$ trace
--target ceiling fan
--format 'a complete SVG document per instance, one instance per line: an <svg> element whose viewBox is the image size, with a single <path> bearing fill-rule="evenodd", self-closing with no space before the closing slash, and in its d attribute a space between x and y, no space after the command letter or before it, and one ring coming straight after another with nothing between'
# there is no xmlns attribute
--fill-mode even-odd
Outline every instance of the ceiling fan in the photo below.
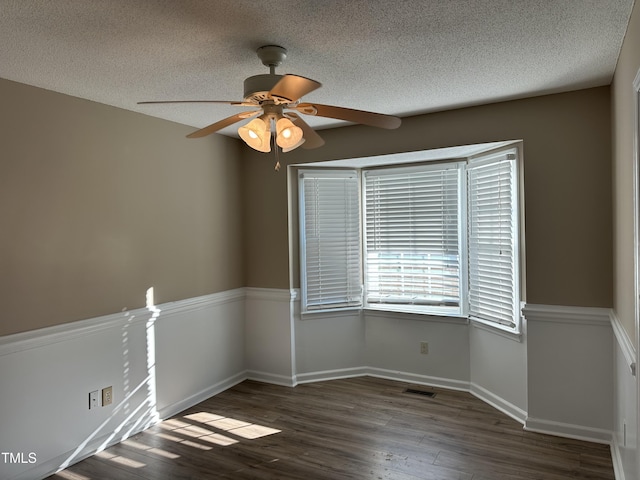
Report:
<svg viewBox="0 0 640 480"><path fill-rule="evenodd" d="M257 49L257 54L262 63L270 69L269 74L251 76L244 80L244 99L239 101L195 100L145 101L137 104L197 103L220 103L244 107L253 107L257 110L245 111L226 118L187 135L188 138L199 138L213 133L235 123L251 118L250 122L239 127L238 134L249 146L261 152L270 152L272 131L276 143L285 153L301 146L307 150L323 146L324 141L298 114L332 118L381 128L394 129L400 127L401 119L394 116L347 108L313 103L302 102L300 98L322 86L319 82L294 74L276 75L275 70L286 58L287 49L276 45L266 45Z"/></svg>

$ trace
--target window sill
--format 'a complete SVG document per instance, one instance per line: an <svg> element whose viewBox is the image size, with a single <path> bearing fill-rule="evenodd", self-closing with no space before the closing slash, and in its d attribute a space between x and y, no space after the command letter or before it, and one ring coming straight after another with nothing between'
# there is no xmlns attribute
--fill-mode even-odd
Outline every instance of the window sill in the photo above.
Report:
<svg viewBox="0 0 640 480"><path fill-rule="evenodd" d="M321 310L314 310L300 313L300 318L303 320L308 320L316 318L327 318L350 317L361 315L362 307L354 307L352 308L331 309Z"/></svg>
<svg viewBox="0 0 640 480"><path fill-rule="evenodd" d="M366 316L382 318L393 318L424 321L435 322L439 322L451 324L456 324L467 325L469 322L468 318L457 315L448 315L429 313L412 312L387 309L379 309L368 307L363 309L363 311Z"/></svg>

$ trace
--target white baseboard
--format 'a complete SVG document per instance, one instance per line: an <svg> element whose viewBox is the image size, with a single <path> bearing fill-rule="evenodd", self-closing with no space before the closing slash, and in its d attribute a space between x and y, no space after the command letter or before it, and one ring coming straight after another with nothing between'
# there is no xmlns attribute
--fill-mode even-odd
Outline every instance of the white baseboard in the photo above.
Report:
<svg viewBox="0 0 640 480"><path fill-rule="evenodd" d="M295 377L290 377L282 375L259 371L252 370L248 370L245 374L246 379L283 386L292 387L296 386L296 381Z"/></svg>
<svg viewBox="0 0 640 480"><path fill-rule="evenodd" d="M526 411L509 402L476 384L472 383L469 390L471 394L505 414L524 425L527 417Z"/></svg>
<svg viewBox="0 0 640 480"><path fill-rule="evenodd" d="M532 417L527 417L525 422L524 429L528 431L586 441L596 443L611 445L613 441L612 432L608 430L587 427L548 420L537 419Z"/></svg>
<svg viewBox="0 0 640 480"><path fill-rule="evenodd" d="M429 386L461 391L469 391L469 383L455 380L441 378L407 372L396 371L363 366L350 368L296 374L297 383L301 384L340 379L368 376L413 384Z"/></svg>
<svg viewBox="0 0 640 480"><path fill-rule="evenodd" d="M353 368L330 370L298 374L296 375L297 383L301 384L332 380L365 376L369 373L367 367L357 367Z"/></svg>
<svg viewBox="0 0 640 480"><path fill-rule="evenodd" d="M180 401L170 405L166 406L159 411L159 416L161 420L169 418L193 406L234 386L240 383L248 378L246 372L242 372L217 383Z"/></svg>
<svg viewBox="0 0 640 480"><path fill-rule="evenodd" d="M626 480L623 463L618 442L614 434L611 444L611 454L614 472L614 476L616 480Z"/></svg>
<svg viewBox="0 0 640 480"><path fill-rule="evenodd" d="M469 390L469 382L454 380L406 372L397 371L368 367L366 369L367 375L375 377L405 382L415 384L468 392Z"/></svg>

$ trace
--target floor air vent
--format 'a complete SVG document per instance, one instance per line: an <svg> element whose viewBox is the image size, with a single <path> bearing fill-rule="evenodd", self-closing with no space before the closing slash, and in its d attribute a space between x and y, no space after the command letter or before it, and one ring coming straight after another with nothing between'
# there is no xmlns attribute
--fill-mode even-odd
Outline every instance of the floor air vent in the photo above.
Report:
<svg viewBox="0 0 640 480"><path fill-rule="evenodd" d="M425 396L430 398L434 398L436 394L435 392L421 390L409 388L405 389L405 393L409 393L414 394Z"/></svg>

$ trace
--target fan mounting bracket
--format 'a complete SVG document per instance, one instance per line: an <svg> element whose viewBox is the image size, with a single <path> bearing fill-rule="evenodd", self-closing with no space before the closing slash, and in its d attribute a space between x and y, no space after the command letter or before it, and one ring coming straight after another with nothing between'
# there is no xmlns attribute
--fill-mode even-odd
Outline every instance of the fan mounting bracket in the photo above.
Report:
<svg viewBox="0 0 640 480"><path fill-rule="evenodd" d="M259 47L256 52L259 58L265 66L272 68L272 74L274 68L282 64L286 57L287 51L285 48L277 45L264 45L266 46Z"/></svg>

